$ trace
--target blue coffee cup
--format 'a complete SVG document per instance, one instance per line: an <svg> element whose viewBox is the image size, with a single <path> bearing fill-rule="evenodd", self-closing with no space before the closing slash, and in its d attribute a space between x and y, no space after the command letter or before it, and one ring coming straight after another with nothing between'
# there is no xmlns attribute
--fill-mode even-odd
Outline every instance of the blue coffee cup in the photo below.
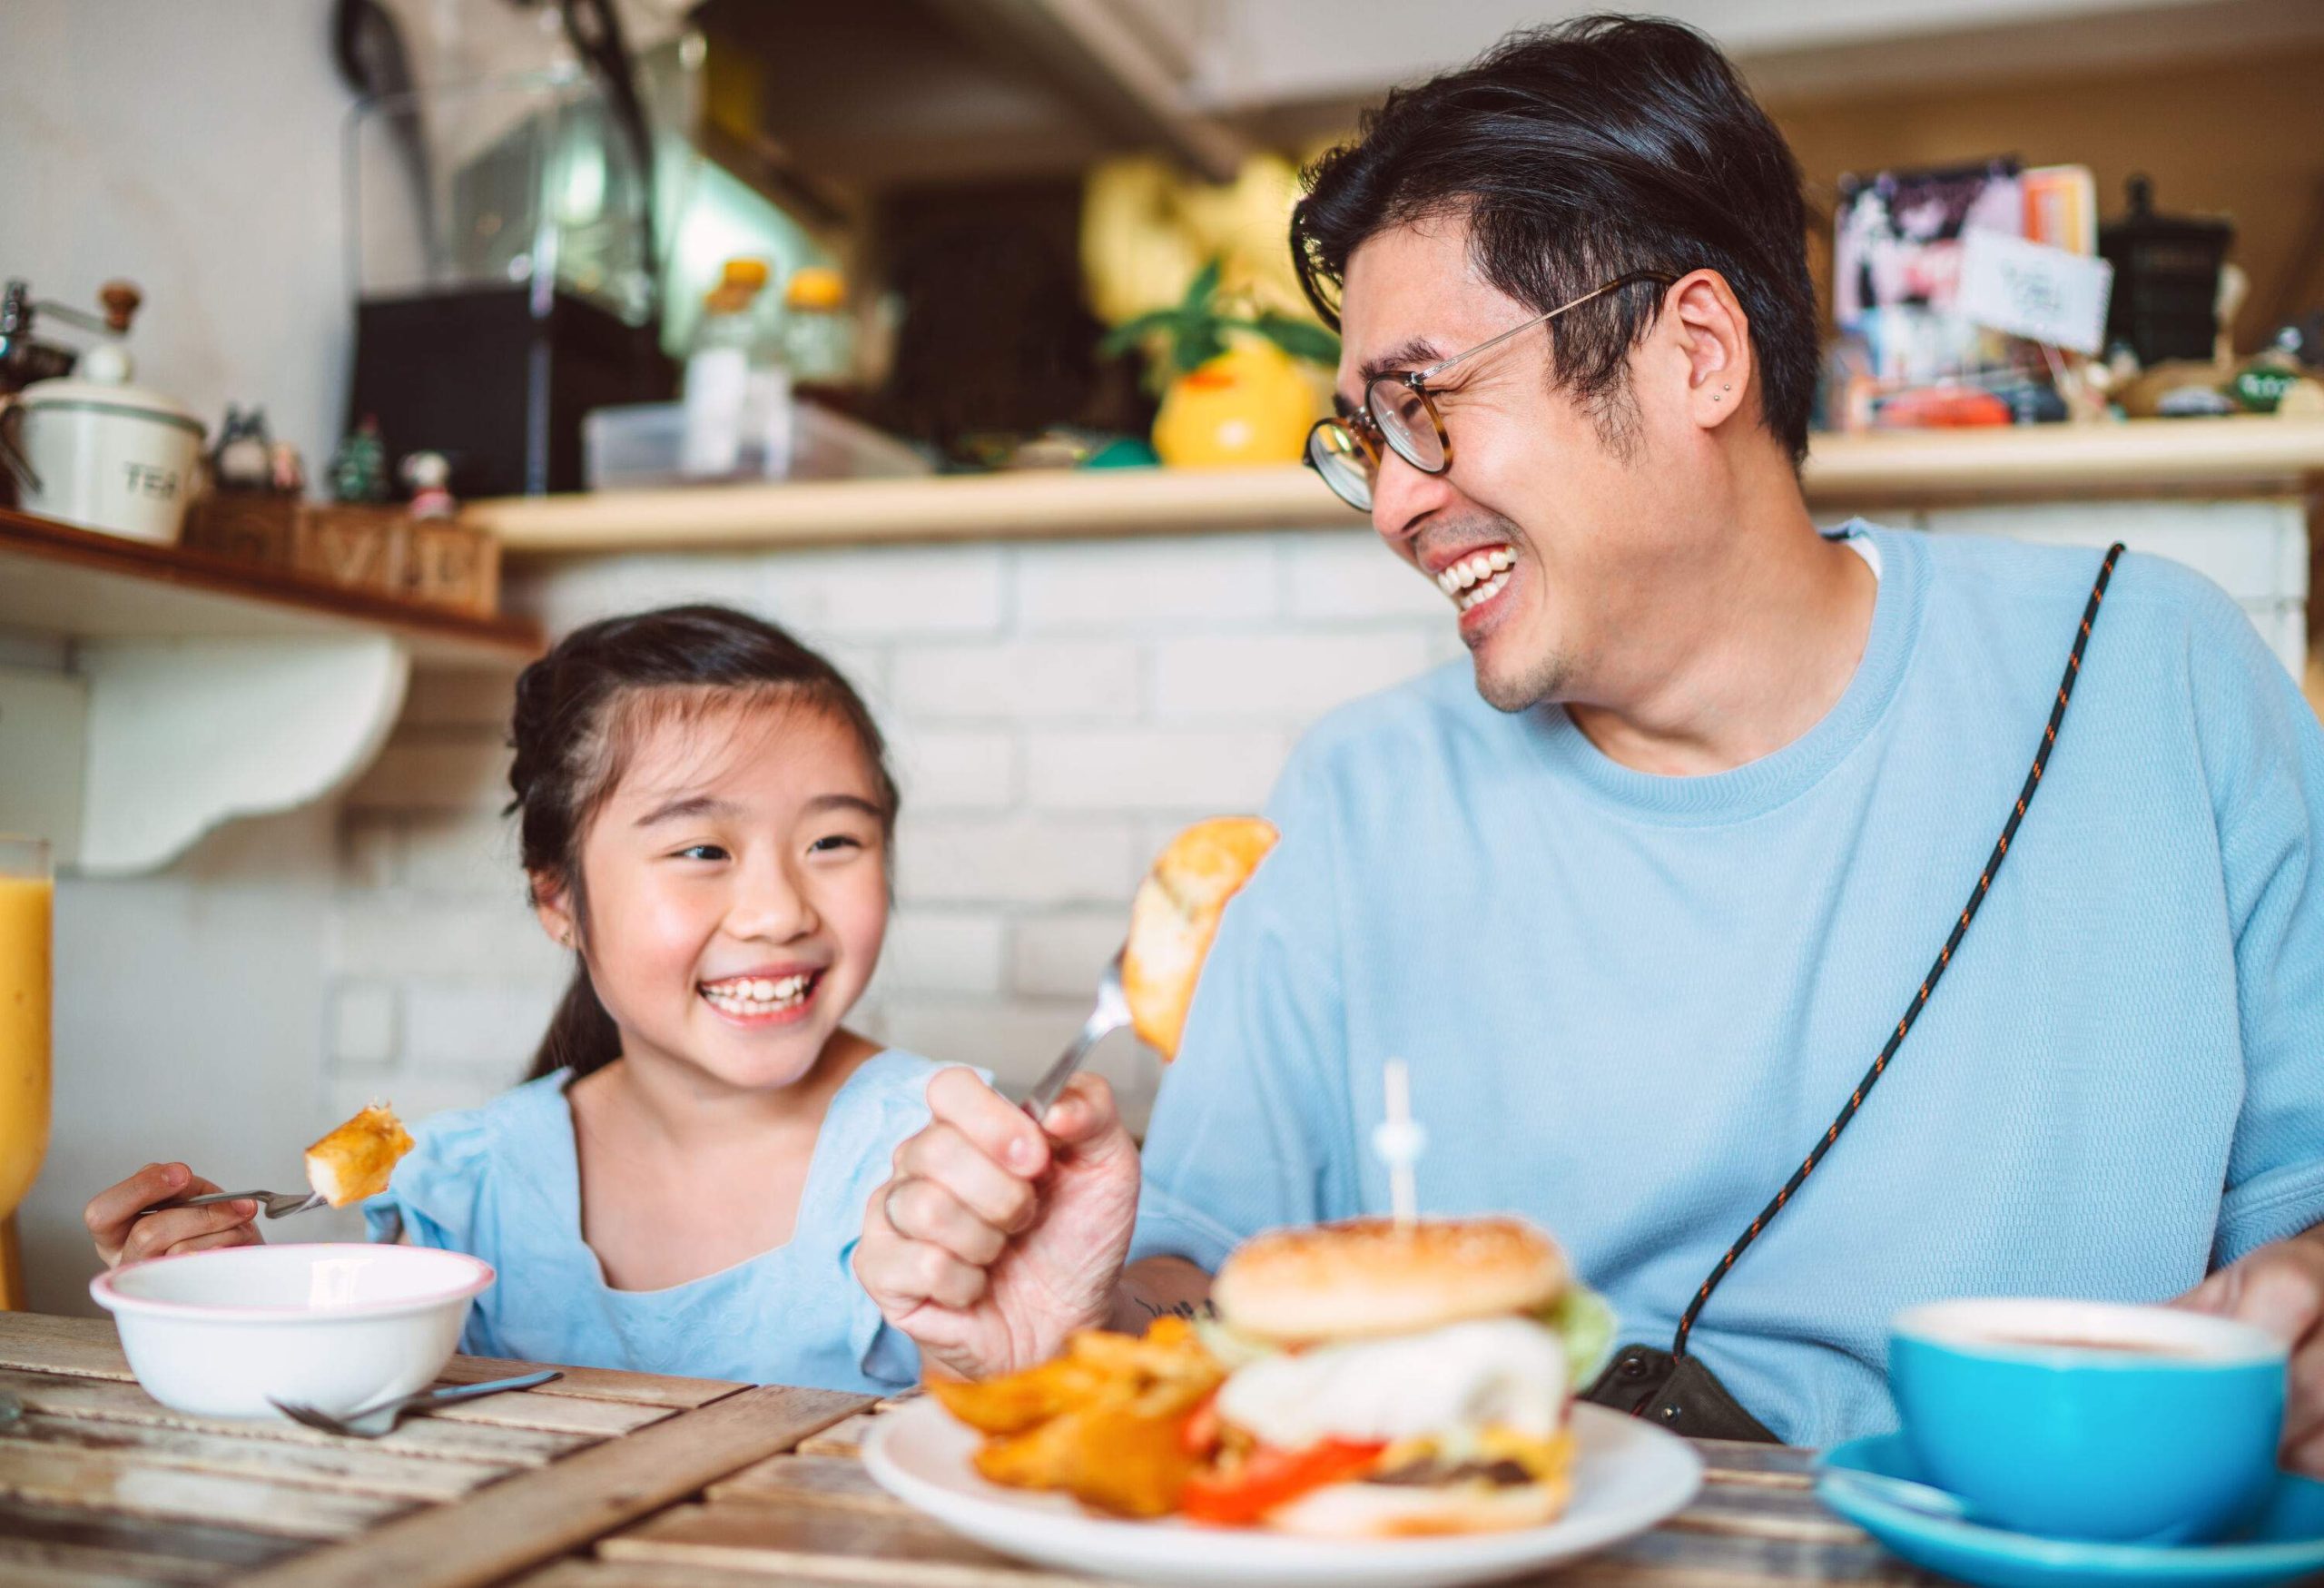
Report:
<svg viewBox="0 0 2324 1588"><path fill-rule="evenodd" d="M2228 1319L2161 1307L2060 1300L1992 1297L1936 1303L1905 1310L1892 1323L1889 1380L1909 1447L1925 1478L1971 1504L1977 1520L2024 1533L2079 1540L2172 1544L2212 1540L2232 1530L2266 1500L2274 1484L2287 1396L2287 1346L2260 1329Z"/></svg>

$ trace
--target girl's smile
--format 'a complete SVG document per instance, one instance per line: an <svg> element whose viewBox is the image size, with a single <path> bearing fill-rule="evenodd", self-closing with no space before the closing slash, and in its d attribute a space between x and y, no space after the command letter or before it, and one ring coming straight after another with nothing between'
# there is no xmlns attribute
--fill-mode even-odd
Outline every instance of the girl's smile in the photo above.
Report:
<svg viewBox="0 0 2324 1588"><path fill-rule="evenodd" d="M705 703L664 702L628 725L627 765L582 841L579 935L596 994L620 1031L626 1063L765 1095L817 1076L819 1063L872 974L884 935L888 902L885 806L858 736L831 712L786 695ZM820 1107L821 1083L795 1099L801 1108Z"/></svg>
<svg viewBox="0 0 2324 1588"><path fill-rule="evenodd" d="M824 972L821 968L772 966L701 984L698 990L704 999L726 1020L747 1028L792 1023L805 1017Z"/></svg>

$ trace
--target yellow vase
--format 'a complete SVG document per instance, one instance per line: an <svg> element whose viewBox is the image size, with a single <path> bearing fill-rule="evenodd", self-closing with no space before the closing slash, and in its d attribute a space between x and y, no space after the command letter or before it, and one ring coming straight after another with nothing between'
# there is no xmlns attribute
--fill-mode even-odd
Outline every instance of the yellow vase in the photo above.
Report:
<svg viewBox="0 0 2324 1588"><path fill-rule="evenodd" d="M1316 411L1314 392L1294 360L1269 342L1255 341L1237 345L1175 380L1166 393L1151 435L1157 453L1168 466L1191 468L1251 466L1297 461Z"/></svg>

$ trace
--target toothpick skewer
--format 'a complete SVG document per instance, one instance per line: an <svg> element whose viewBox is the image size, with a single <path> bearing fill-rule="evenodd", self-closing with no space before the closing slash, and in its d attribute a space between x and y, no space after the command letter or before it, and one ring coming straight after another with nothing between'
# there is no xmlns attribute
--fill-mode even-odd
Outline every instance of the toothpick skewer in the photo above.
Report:
<svg viewBox="0 0 2324 1588"><path fill-rule="evenodd" d="M1373 1132L1373 1149L1388 1168L1393 1217L1398 1227L1411 1227L1417 1219L1416 1161L1426 1147L1426 1130L1412 1117L1408 1065L1401 1059L1389 1059L1384 1066L1384 1118Z"/></svg>

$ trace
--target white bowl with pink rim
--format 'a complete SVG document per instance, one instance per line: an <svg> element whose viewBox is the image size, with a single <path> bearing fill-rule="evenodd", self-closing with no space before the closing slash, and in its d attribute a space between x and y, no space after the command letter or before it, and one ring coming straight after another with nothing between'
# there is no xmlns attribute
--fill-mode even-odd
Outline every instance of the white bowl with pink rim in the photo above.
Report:
<svg viewBox="0 0 2324 1588"><path fill-rule="evenodd" d="M473 1299L495 1281L492 1267L470 1256L427 1248L390 1245L310 1244L220 1248L130 1264L91 1281L94 1300L113 1313L130 1366L149 1394L165 1405L189 1414L231 1418L275 1418L273 1401L299 1402L341 1416L372 1403L426 1388L440 1373L458 1346Z"/></svg>

